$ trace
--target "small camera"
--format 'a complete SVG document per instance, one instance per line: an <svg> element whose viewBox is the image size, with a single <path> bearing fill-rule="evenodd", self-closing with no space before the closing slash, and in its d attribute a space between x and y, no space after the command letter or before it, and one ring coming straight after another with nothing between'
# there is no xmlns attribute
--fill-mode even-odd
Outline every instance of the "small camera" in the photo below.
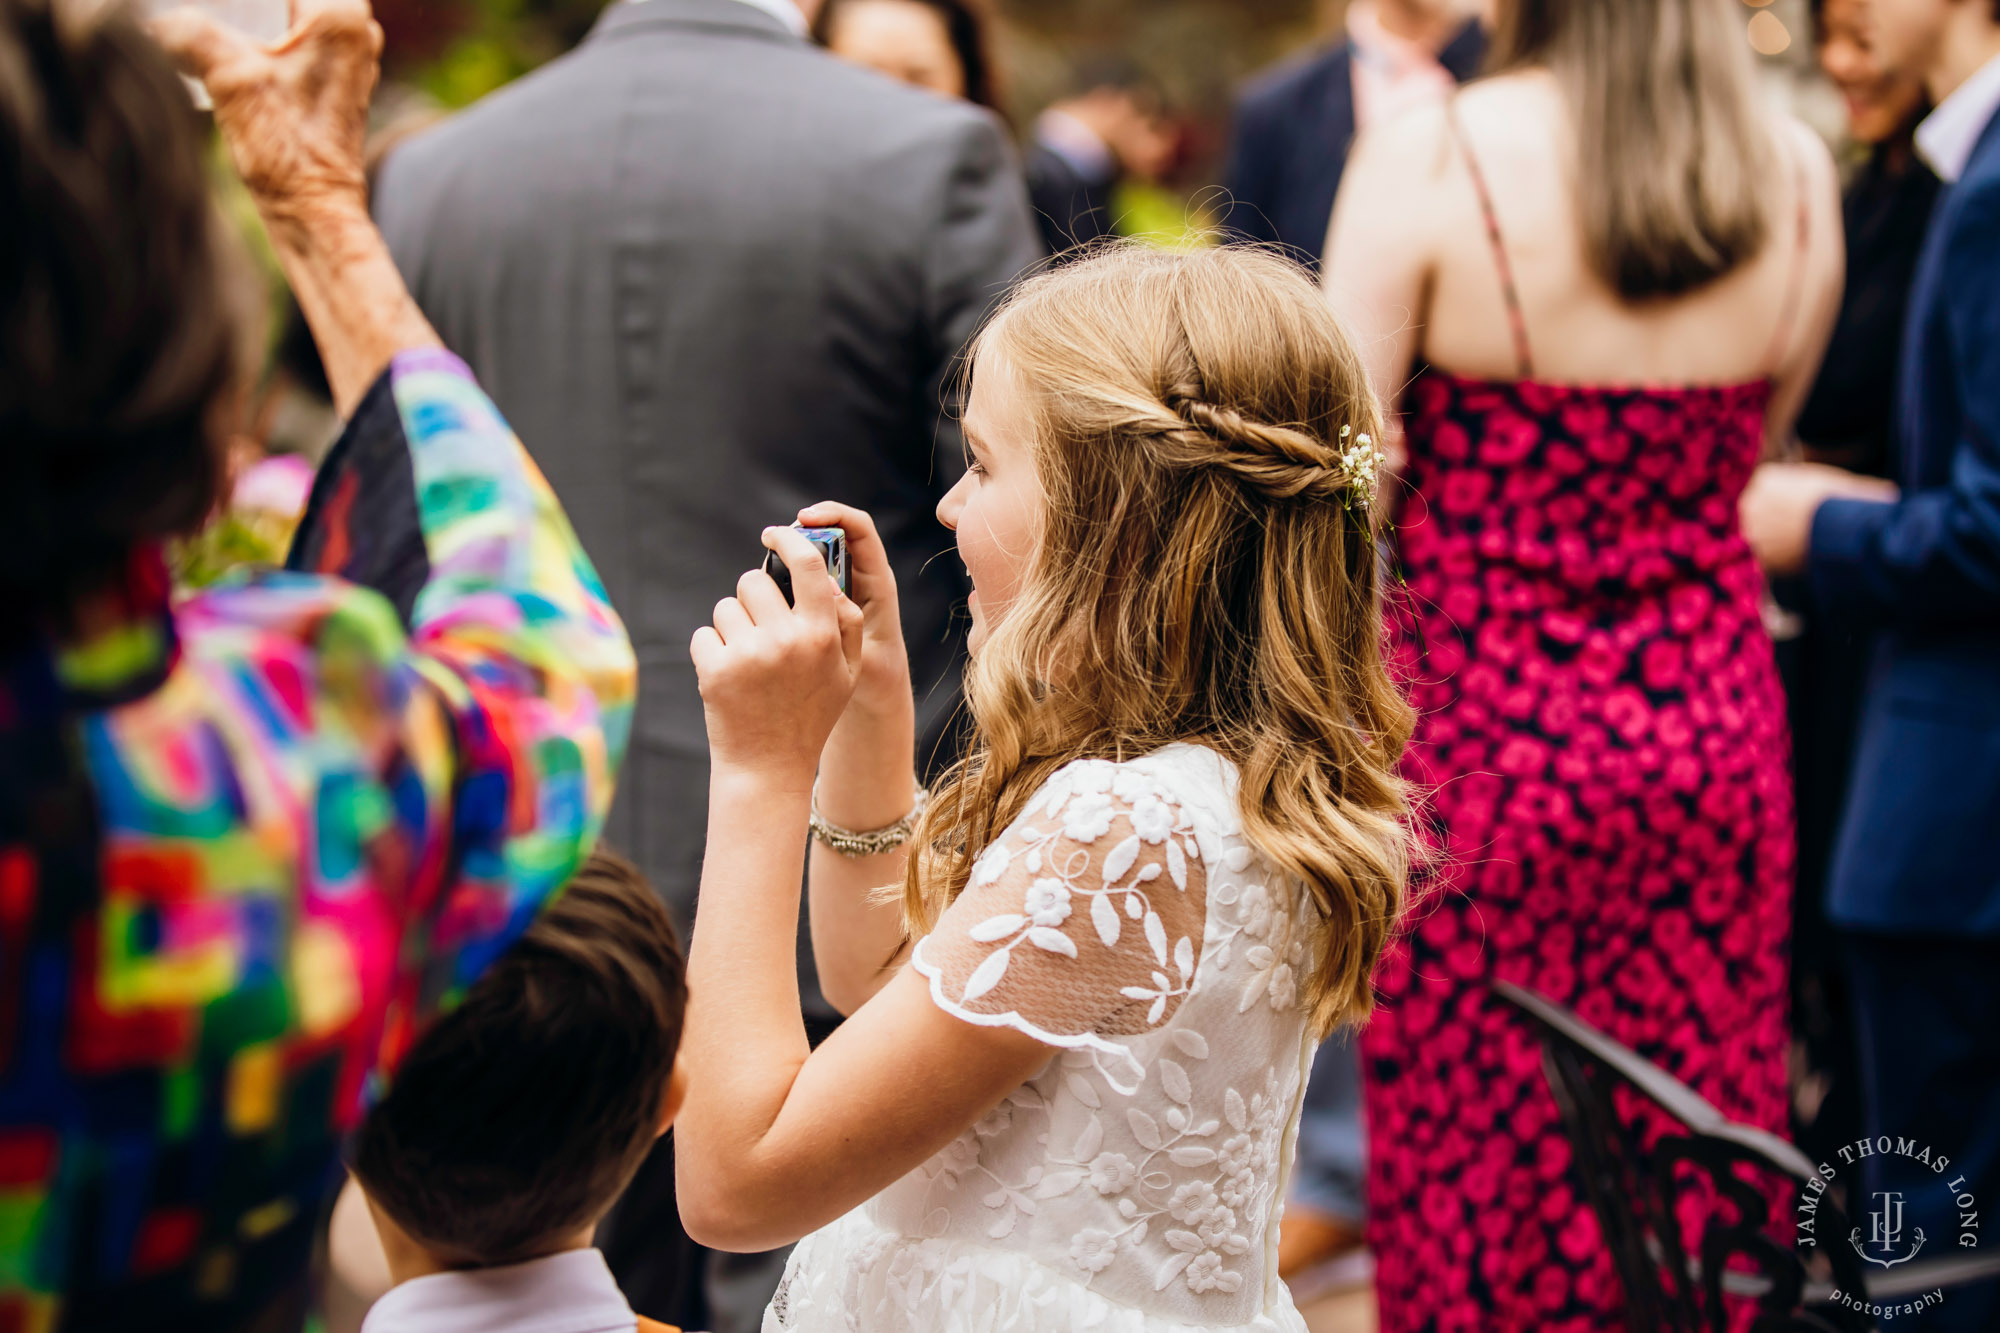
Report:
<svg viewBox="0 0 2000 1333"><path fill-rule="evenodd" d="M815 544L826 563L828 571L844 596L851 593L847 541L844 531L837 527L807 527L801 524L792 524L793 528ZM789 606L795 604L791 572L777 552L768 550L762 567L778 585Z"/></svg>

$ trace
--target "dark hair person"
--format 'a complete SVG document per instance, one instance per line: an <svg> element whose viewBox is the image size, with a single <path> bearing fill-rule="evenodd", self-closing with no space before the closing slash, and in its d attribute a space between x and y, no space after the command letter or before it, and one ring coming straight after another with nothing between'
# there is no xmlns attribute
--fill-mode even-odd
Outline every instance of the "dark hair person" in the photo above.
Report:
<svg viewBox="0 0 2000 1333"><path fill-rule="evenodd" d="M1914 128L1930 108L1920 76L1881 67L1868 39L1867 0L1814 0L1813 13L1821 67L1844 98L1852 138L1865 155L1846 192L1844 205L1847 245L1846 295L1821 376L1799 419L1798 434L1810 457L1856 471L1886 475L1895 398L1894 379L1904 315L1919 250L1940 185L1914 149Z"/></svg>
<svg viewBox="0 0 2000 1333"><path fill-rule="evenodd" d="M826 0L812 26L815 39L838 55L912 85L1004 112L994 59L990 17L982 0Z"/></svg>
<svg viewBox="0 0 2000 1333"><path fill-rule="evenodd" d="M388 1095L367 1115L355 1140L353 1171L372 1204L431 1260L471 1268L500 1267L538 1258L587 1237L629 1183L676 1107L670 1087L687 1001L684 958L668 911L639 871L623 858L600 848L517 942L411 1048Z"/></svg>
<svg viewBox="0 0 2000 1333"><path fill-rule="evenodd" d="M635 676L631 647L555 502L494 409L411 303L365 211L360 147L381 38L363 0L296 0L294 29L279 47L258 48L191 9L163 15L154 33L210 89L220 130L317 339L347 431L323 472L290 572L170 601L161 542L200 525L219 491L218 440L237 381L237 333L224 292L225 251L203 177L201 127L179 78L122 8L62 0L0 0L0 660L0 1156L16 1217L0 1244L0 1327L296 1327L313 1235L338 1170L335 1146L420 1023L474 980L571 873L597 835L624 745Z"/></svg>
<svg viewBox="0 0 2000 1333"><path fill-rule="evenodd" d="M1837 188L1829 154L1808 128L1763 107L1736 0L1501 0L1494 72L1442 106L1370 128L1355 146L1335 209L1324 285L1369 359L1377 392L1401 402L1408 463L1399 555L1408 583L1393 623L1420 721L1404 774L1433 794L1435 903L1379 977L1385 1004L1362 1036L1370 1160L1369 1209L1382 1328L1623 1328L1620 1288L1568 1161L1537 1054L1485 989L1500 977L1544 993L1691 1085L1733 1119L1781 1132L1788 1126L1786 964L1793 850L1785 707L1760 609L1761 576L1737 523L1737 500L1768 442L1786 439L1824 349L1841 289Z"/></svg>
<svg viewBox="0 0 2000 1333"><path fill-rule="evenodd" d="M1846 284L1841 311L1818 379L1798 418L1797 432L1805 458L1873 476L1891 476L1902 337L1918 259L1941 184L1914 149L1914 130L1931 108L1920 73L1883 68L1870 40L1868 0L1815 0L1812 9L1820 65L1846 103L1849 136L1862 157L1845 190ZM1777 647L1790 705L1798 831L1797 911L1792 965L1794 1025L1806 1066L1829 1078L1830 1094L1799 1128L1806 1151L1851 1140L1860 1134L1857 1067L1839 947L1827 924L1824 895L1853 762L1860 710L1875 637L1859 624L1836 625L1808 612L1797 620L1798 635ZM1788 604L1806 602L1806 588L1779 581L1777 595Z"/></svg>
<svg viewBox="0 0 2000 1333"><path fill-rule="evenodd" d="M211 417L223 408L239 373L238 319L228 300L223 222L208 198L200 149L187 99L149 39L128 22L87 22L80 10L7 0L0 41L4 175L0 175L0 298L5 301L0 337L0 576L0 644L12 651L41 638L47 621L72 619L84 598L118 582L135 549L199 526L219 496L223 462Z"/></svg>

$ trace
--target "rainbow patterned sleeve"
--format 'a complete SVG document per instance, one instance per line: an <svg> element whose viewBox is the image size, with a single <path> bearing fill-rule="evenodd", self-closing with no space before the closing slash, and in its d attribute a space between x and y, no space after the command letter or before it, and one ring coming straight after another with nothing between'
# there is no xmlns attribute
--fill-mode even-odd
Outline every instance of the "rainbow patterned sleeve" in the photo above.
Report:
<svg viewBox="0 0 2000 1333"><path fill-rule="evenodd" d="M299 1291L317 1220L339 1177L338 1144L415 1032L514 940L587 855L608 810L631 722L637 668L626 634L550 489L463 364L441 351L401 354L370 392L319 476L289 569L170 600L159 552L140 552L129 578L97 611L93 638L0 655L0 1333L73 1325L229 1328L257 1324Z"/></svg>
<svg viewBox="0 0 2000 1333"><path fill-rule="evenodd" d="M409 637L394 666L409 676L392 688L436 701L450 745L450 869L434 900L419 896L404 949L424 959L392 1006L385 1053L392 1062L409 1040L411 1026L470 984L571 875L601 830L629 733L637 675L632 649L593 569L543 477L461 362L442 351L398 356L384 382L400 431L356 431L352 452L324 468L292 560L389 594ZM421 709L405 712L407 750L420 772L444 757ZM388 407L377 397L362 413ZM386 447L399 433L407 449Z"/></svg>

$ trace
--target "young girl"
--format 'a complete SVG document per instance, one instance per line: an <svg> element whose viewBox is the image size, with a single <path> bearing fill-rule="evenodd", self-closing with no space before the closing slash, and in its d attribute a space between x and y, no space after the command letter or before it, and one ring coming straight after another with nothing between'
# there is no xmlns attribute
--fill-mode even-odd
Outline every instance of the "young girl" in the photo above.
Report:
<svg viewBox="0 0 2000 1333"><path fill-rule="evenodd" d="M809 542L785 528L764 535L794 573L796 610L761 571L748 574L693 642L713 753L709 838L690 968L689 1099L678 1126L679 1199L689 1234L718 1249L760 1250L800 1240L765 1329L1052 1330L1303 1329L1276 1269L1277 1227L1308 1061L1318 1037L1368 1010L1370 973L1402 904L1407 830L1397 764L1411 716L1382 668L1376 548L1377 409L1361 364L1308 278L1276 257L1231 250L1181 256L1121 248L1027 283L976 345L966 423L969 471L939 507L971 579L973 752L925 801L913 779L912 701L892 578L869 517L831 503L803 511L805 524L842 526L851 541L853 601L842 600ZM810 820L812 938L827 997L853 1017L815 1052L804 1035L794 974L798 871ZM902 899L872 891L901 877Z"/></svg>

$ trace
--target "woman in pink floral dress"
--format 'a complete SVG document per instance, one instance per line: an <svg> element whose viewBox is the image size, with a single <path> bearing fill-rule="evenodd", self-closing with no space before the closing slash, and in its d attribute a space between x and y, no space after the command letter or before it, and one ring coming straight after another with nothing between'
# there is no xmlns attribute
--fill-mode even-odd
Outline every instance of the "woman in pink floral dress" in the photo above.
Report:
<svg viewBox="0 0 2000 1333"><path fill-rule="evenodd" d="M1332 228L1327 290L1370 354L1379 392L1404 395L1407 493L1397 531L1407 587L1396 629L1420 723L1405 772L1428 790L1436 891L1379 982L1384 1002L1363 1037L1371 1156L1370 1211L1383 1329L1537 1333L1621 1327L1622 1292L1571 1161L1533 1036L1487 990L1503 978L1552 998L1692 1085L1730 1116L1776 1131L1786 1126L1786 959L1793 848L1785 712L1760 609L1761 577L1737 530L1737 498L1769 441L1784 440L1823 349L1839 296L1839 203L1829 157L1805 128L1761 112L1739 26L1725 0L1503 0L1497 34L1502 71L1443 108L1388 124L1358 145Z"/></svg>

